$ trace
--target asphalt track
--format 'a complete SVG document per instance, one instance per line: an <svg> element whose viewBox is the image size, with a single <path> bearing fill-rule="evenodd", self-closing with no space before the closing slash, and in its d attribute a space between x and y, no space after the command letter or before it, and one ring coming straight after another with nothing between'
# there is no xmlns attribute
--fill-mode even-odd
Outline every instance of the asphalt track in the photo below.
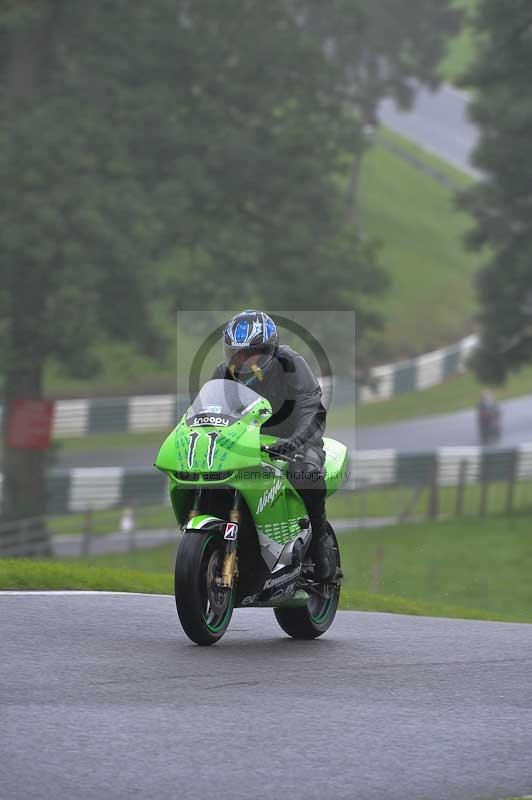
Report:
<svg viewBox="0 0 532 800"><path fill-rule="evenodd" d="M2 643L0 795L3 800L96 800L134 797L182 800L273 798L343 800L472 800L529 794L532 789L532 626L342 611L326 636L312 643L288 639L276 625L271 610L239 609L225 638L211 649L191 645L179 628L172 597L110 594L0 594L0 639Z"/></svg>
<svg viewBox="0 0 532 800"><path fill-rule="evenodd" d="M444 84L438 91L433 92L423 87L418 87L412 110L405 112L399 111L392 100L384 100L379 107L379 120L400 134L462 170L474 176L481 174L472 165L471 158L478 139L478 131L468 117L467 106L469 99L466 93Z"/></svg>

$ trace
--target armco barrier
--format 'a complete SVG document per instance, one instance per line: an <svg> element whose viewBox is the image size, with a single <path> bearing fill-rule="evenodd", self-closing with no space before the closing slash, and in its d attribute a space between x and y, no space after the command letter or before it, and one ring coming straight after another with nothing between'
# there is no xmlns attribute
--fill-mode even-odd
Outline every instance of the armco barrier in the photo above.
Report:
<svg viewBox="0 0 532 800"><path fill-rule="evenodd" d="M69 400L62 400L55 403L53 438L59 439L106 433L136 433L171 430L188 405L188 397L182 395L159 395ZM354 402L358 405L385 400L403 394L428 388L464 371L467 359L478 343L478 336L472 335L452 346L423 355L416 358L374 368L370 372L372 386L354 387L348 379L335 381L334 396L337 405L347 405Z"/></svg>
<svg viewBox="0 0 532 800"><path fill-rule="evenodd" d="M362 386L357 393L356 401L358 405L389 399L396 396L421 390L434 386L453 376L464 372L468 358L478 345L478 335L471 335L452 346L434 351L415 358L373 368L370 372L373 386Z"/></svg>
<svg viewBox="0 0 532 800"><path fill-rule="evenodd" d="M532 443L515 448L449 447L427 452L409 453L391 450L351 451L350 463L345 476L344 489L352 491L391 487L456 486L460 483L468 485L494 481L532 481ZM121 507L166 504L168 500L168 482L164 474L151 467L127 468L114 467L110 468L82 468L67 470L52 469L48 474L48 514L53 515Z"/></svg>
<svg viewBox="0 0 532 800"><path fill-rule="evenodd" d="M450 447L441 447L434 451L406 452L389 450L357 451L351 454L350 477L346 487L354 490L370 487L413 486L428 486L435 483L439 486L457 486L461 479L465 484L512 480L519 482L532 480L532 444L524 444L514 448Z"/></svg>
<svg viewBox="0 0 532 800"><path fill-rule="evenodd" d="M186 395L156 395L154 396L138 396L119 398L103 398L68 401L58 401L56 405L53 432L53 438L57 439L82 436L101 433L137 433L155 431L170 431L176 424L177 419L181 416L188 404Z"/></svg>
<svg viewBox="0 0 532 800"><path fill-rule="evenodd" d="M0 557L11 556L23 557L40 555L49 556L51 552L50 542L46 532L46 521L42 518L30 518L10 523L4 523L0 525Z"/></svg>

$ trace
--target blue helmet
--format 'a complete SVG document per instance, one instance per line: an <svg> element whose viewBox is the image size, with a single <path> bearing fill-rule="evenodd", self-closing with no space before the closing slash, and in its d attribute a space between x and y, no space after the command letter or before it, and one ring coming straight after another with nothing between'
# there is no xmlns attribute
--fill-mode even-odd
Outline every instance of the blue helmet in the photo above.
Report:
<svg viewBox="0 0 532 800"><path fill-rule="evenodd" d="M248 386L261 381L273 365L279 341L276 325L270 317L263 312L254 310L245 310L231 318L224 329L223 340L224 359L227 367L234 379Z"/></svg>

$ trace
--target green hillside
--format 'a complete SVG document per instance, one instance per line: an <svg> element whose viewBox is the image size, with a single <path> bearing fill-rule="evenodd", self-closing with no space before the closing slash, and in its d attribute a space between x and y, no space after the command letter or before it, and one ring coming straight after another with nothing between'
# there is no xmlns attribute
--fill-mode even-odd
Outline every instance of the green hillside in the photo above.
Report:
<svg viewBox="0 0 532 800"><path fill-rule="evenodd" d="M386 318L384 337L387 357L391 360L410 355L416 355L455 341L472 331L474 324L475 302L472 278L479 264L478 258L464 247L463 237L470 224L469 217L455 207L455 190L433 176L434 169L454 185L467 185L467 178L390 131L386 131L367 154L363 163L359 193L360 224L367 233L381 242L380 260L391 276L392 288L379 304ZM389 146L405 152L403 156L389 150ZM410 160L415 160L418 166L413 166Z"/></svg>

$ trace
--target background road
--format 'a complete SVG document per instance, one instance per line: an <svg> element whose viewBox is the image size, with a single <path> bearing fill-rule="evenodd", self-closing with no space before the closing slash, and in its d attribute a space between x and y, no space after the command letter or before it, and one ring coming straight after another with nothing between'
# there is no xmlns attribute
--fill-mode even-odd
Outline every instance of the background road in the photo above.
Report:
<svg viewBox="0 0 532 800"><path fill-rule="evenodd" d="M197 800L211 797L248 800L254 798L401 800L458 800L528 794L532 789L532 626L366 613L341 612L329 634L314 642L293 642L276 626L271 610L237 610L229 634L213 649L192 646L178 628L173 598L157 596L93 595L34 595L0 595L0 638L2 645L0 795L8 800L56 800L146 797Z"/></svg>
<svg viewBox="0 0 532 800"><path fill-rule="evenodd" d="M348 446L361 450L384 449L388 448L409 451L427 450L447 446L474 446L478 444L475 410L470 409L445 415L436 415L415 420L371 427L332 429L326 435L340 440ZM110 466L147 467L152 466L158 447L142 447L89 451L66 451L58 455L57 466L66 468ZM532 441L532 395L508 400L501 404L503 433L499 445L513 446ZM161 444L165 436L161 432Z"/></svg>
<svg viewBox="0 0 532 800"><path fill-rule="evenodd" d="M346 430L341 432L340 439L351 444L355 441L358 450L389 448L407 451L423 450L446 446L475 446L479 444L477 429L476 412L472 409L444 415L436 415L404 422L356 429L355 433ZM499 445L512 447L525 443L532 442L532 395L528 395L501 402L502 418L502 434ZM348 442L345 437L350 437Z"/></svg>
<svg viewBox="0 0 532 800"><path fill-rule="evenodd" d="M468 95L448 85L433 93L419 86L413 108L410 112L402 112L397 109L393 101L389 100L382 102L379 108L379 118L382 123L460 169L474 176L481 174L471 165L471 155L478 137L477 129L468 118L467 111Z"/></svg>

